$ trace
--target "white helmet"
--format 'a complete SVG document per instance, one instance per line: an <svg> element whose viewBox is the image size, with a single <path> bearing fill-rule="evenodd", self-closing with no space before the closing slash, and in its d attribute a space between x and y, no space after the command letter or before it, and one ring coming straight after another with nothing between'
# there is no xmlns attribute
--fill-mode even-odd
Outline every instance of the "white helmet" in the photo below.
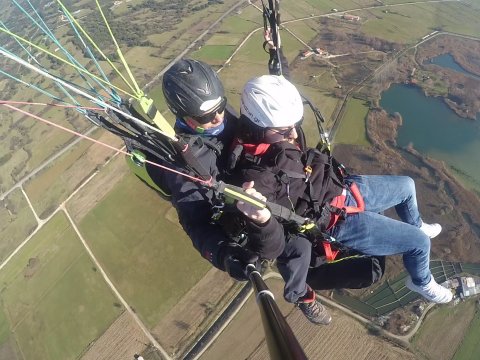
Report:
<svg viewBox="0 0 480 360"><path fill-rule="evenodd" d="M302 119L303 115L303 103L300 95L296 87L282 76L268 75L265 75L251 79L247 82L242 93L241 100L240 113L245 116L256 125L263 128L271 128L288 127L293 125Z"/></svg>

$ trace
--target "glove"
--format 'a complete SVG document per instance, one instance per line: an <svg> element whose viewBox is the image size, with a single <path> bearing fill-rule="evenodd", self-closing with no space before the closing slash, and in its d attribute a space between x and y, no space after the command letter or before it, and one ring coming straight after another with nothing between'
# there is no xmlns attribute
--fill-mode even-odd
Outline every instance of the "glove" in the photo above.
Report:
<svg viewBox="0 0 480 360"><path fill-rule="evenodd" d="M239 281L246 281L249 279L247 269L247 264L253 264L258 270L260 267L260 263L258 255L245 248L241 246L236 243L227 243L222 246L221 255L223 258L220 259L220 263L224 265L225 271L228 272L231 277Z"/></svg>

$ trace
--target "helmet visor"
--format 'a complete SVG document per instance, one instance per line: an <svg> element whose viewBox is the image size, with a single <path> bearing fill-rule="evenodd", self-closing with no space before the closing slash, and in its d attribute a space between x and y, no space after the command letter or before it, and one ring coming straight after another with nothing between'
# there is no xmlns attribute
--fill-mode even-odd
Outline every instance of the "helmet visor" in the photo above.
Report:
<svg viewBox="0 0 480 360"><path fill-rule="evenodd" d="M216 115L222 113L225 109L227 104L227 100L226 97L223 97L219 104L214 108L212 109L207 113L203 115L199 116L191 116L191 118L201 124L205 124L211 122L215 119Z"/></svg>

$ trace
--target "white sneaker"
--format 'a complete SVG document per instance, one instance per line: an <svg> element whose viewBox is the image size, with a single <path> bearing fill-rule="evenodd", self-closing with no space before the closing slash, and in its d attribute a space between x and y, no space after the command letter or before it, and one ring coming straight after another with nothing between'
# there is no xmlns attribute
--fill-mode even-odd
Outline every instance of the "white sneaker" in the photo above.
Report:
<svg viewBox="0 0 480 360"><path fill-rule="evenodd" d="M421 286L415 285L409 276L405 284L408 289L409 289L420 294L429 301L436 303L447 303L451 301L453 297L451 290L444 287L440 285L436 282L432 275L430 282L426 285Z"/></svg>
<svg viewBox="0 0 480 360"><path fill-rule="evenodd" d="M432 224L428 224L424 222L423 222L420 228L420 230L426 234L429 238L433 238L437 236L442 230L442 226L440 224L436 223Z"/></svg>

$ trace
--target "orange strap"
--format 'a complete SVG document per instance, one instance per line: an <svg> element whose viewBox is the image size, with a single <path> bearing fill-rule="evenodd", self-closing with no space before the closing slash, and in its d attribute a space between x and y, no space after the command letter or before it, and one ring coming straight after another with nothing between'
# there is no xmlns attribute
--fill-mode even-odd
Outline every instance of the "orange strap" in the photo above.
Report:
<svg viewBox="0 0 480 360"><path fill-rule="evenodd" d="M327 241L323 241L323 246L325 253L325 255L327 262L331 262L335 259L339 252L339 250L332 250L331 248L331 244Z"/></svg>
<svg viewBox="0 0 480 360"><path fill-rule="evenodd" d="M357 185L353 182L349 185L349 189L357 205L358 206L345 206L346 196L346 191L344 190L342 194L336 197L331 201L330 206L343 210L345 215L351 214L360 213L365 210L365 205L364 200L359 190ZM327 230L328 230L334 226L340 218L340 215L332 212L329 224L328 223Z"/></svg>

